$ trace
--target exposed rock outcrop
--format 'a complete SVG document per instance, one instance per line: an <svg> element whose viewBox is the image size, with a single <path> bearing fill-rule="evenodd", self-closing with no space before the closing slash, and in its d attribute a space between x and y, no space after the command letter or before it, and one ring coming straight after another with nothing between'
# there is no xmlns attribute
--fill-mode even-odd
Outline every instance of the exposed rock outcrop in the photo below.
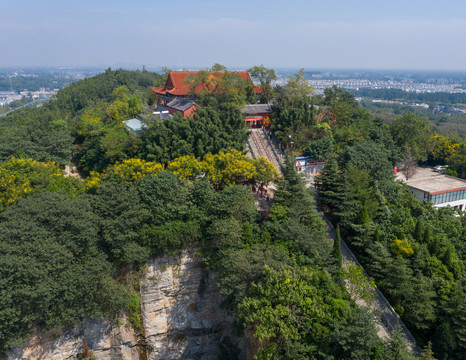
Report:
<svg viewBox="0 0 466 360"><path fill-rule="evenodd" d="M8 354L8 359L33 359L68 360L94 356L98 359L107 360L117 359L126 360L139 359L138 346L138 340L134 331L131 327L123 325L120 326L112 325L107 321L100 319L98 320L90 320L84 321L82 325L61 334L55 331L37 335L32 338L24 344L21 348L17 348Z"/></svg>
<svg viewBox="0 0 466 360"><path fill-rule="evenodd" d="M141 287L141 297L145 331L146 338L151 347L150 359L217 359L219 343L227 336L232 339L231 330L233 319L220 309L220 304L223 300L215 285L213 277L193 251L184 251L179 258L160 258L150 261L149 266Z"/></svg>
<svg viewBox="0 0 466 360"><path fill-rule="evenodd" d="M227 341L241 349L240 358L246 358L248 342L234 337L231 333L233 318L219 308L223 299L215 286L215 278L206 268L200 257L192 250L182 252L180 256L159 258L151 260L141 283L141 307L144 329L144 336L139 335L129 326L125 318L121 319L122 326L118 326L105 320L88 320L74 329L60 333L50 332L34 336L21 347L15 349L7 355L8 360L18 359L67 360L93 356L97 359L108 360L119 359L123 360L184 359L215 360L219 355L219 345Z"/></svg>

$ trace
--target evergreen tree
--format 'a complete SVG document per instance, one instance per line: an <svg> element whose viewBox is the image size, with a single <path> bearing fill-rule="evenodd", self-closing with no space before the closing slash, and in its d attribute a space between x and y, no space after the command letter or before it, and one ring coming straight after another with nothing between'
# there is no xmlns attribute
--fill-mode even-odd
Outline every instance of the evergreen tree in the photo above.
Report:
<svg viewBox="0 0 466 360"><path fill-rule="evenodd" d="M386 343L386 348L387 358L391 360L412 360L413 358L411 352L408 348L408 344L402 333L399 323L395 331Z"/></svg>
<svg viewBox="0 0 466 360"><path fill-rule="evenodd" d="M438 256L440 251L439 239L437 238L435 238L435 239L431 241L429 248L430 253L434 256Z"/></svg>
<svg viewBox="0 0 466 360"><path fill-rule="evenodd" d="M400 257L396 257L394 261L387 266L384 270L384 278L382 284L393 298L399 304L405 296L407 291L411 288L411 284L413 279L412 271L410 267L408 267L408 262L404 258ZM402 315L403 311L403 307L398 307L397 311Z"/></svg>
<svg viewBox="0 0 466 360"><path fill-rule="evenodd" d="M458 346L457 339L455 335L455 330L452 326L450 321L446 321L436 328L436 330L432 339L433 343L433 348L437 354L443 354L443 359L453 359L457 358L462 360L466 358L465 356L461 357L461 354L458 350ZM459 357L454 356L457 354L460 355Z"/></svg>
<svg viewBox="0 0 466 360"><path fill-rule="evenodd" d="M427 346L424 348L420 358L418 359L423 360L436 360L438 359L434 357L434 354L432 350L432 343L429 341Z"/></svg>
<svg viewBox="0 0 466 360"><path fill-rule="evenodd" d="M316 177L316 187L318 190L320 199L323 204L326 208L332 212L339 207L343 200L344 199L343 194L343 175L340 169L335 157L331 157L328 161L318 177Z"/></svg>
<svg viewBox="0 0 466 360"><path fill-rule="evenodd" d="M374 233L374 238L373 238L376 243L380 242L380 237L378 227L376 227Z"/></svg>
<svg viewBox="0 0 466 360"><path fill-rule="evenodd" d="M336 261L337 266L337 270L340 271L342 268L342 261L341 242L340 228L337 224L336 233L334 244L334 247L332 251L332 255Z"/></svg>
<svg viewBox="0 0 466 360"><path fill-rule="evenodd" d="M359 216L358 220L359 224L363 225L369 223L370 221L369 213L368 213L366 205L363 205L363 206L359 215Z"/></svg>
<svg viewBox="0 0 466 360"><path fill-rule="evenodd" d="M453 262L453 258L454 248L453 250L451 246L448 246L443 257L443 262L448 269L451 270L452 268Z"/></svg>
<svg viewBox="0 0 466 360"><path fill-rule="evenodd" d="M462 303L457 307L456 315L453 320L453 326L458 342L459 352L464 356L460 359L466 359L466 303L464 293L460 292Z"/></svg>
<svg viewBox="0 0 466 360"><path fill-rule="evenodd" d="M423 238L423 242L429 246L430 246L431 238L431 236L430 227L426 227L426 228L423 235L424 235Z"/></svg>
<svg viewBox="0 0 466 360"><path fill-rule="evenodd" d="M370 258L370 262L368 264L371 275L378 279L382 279L385 273L385 270L389 264L393 261L393 259L388 249L380 242L374 242L369 245L366 251Z"/></svg>
<svg viewBox="0 0 466 360"><path fill-rule="evenodd" d="M414 240L416 240L417 243L421 243L423 239L423 229L422 218L419 218L416 223L416 224L413 236Z"/></svg>
<svg viewBox="0 0 466 360"><path fill-rule="evenodd" d="M420 273L417 273L410 282L410 286L407 286L403 289L404 293L402 303L405 310L404 315L406 321L410 323L419 330L427 330L435 322L436 318L435 308L436 302L436 293L434 289L432 280L424 276Z"/></svg>

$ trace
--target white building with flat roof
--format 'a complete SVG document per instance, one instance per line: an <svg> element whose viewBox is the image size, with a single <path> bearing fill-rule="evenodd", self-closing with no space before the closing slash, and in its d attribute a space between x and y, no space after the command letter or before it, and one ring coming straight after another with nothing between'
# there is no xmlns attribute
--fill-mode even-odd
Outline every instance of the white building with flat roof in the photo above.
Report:
<svg viewBox="0 0 466 360"><path fill-rule="evenodd" d="M432 171L432 169L419 168L416 174L406 182L409 187L416 198L422 202L425 200L430 202L436 207L441 207L450 206L461 210L462 211L466 211L466 181L461 179L442 174ZM399 179L402 180L402 174L398 174Z"/></svg>

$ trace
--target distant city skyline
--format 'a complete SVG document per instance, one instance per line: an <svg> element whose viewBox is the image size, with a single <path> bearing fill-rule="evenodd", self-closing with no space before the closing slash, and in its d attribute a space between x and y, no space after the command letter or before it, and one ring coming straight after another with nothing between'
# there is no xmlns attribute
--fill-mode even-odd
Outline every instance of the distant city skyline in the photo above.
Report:
<svg viewBox="0 0 466 360"><path fill-rule="evenodd" d="M437 1L429 0L392 1L383 3L365 0L342 1L291 0L287 2L272 0L258 0L227 2L202 0L195 2L187 0L172 1L140 0L135 3L122 0L82 0L75 2L52 0L36 1L30 0L0 1L0 67L23 66L83 66L114 67L124 65L155 67L161 66L180 67L205 67L217 62L229 67L244 68L261 64L272 68L341 69L389 69L466 71L466 49L463 38L466 33L466 2L458 0Z"/></svg>

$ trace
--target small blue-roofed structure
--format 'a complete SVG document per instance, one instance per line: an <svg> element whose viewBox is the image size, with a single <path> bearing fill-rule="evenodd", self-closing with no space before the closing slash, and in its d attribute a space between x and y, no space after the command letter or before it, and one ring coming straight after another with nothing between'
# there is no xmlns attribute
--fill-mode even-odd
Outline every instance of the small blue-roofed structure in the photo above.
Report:
<svg viewBox="0 0 466 360"><path fill-rule="evenodd" d="M315 175L315 174L320 172L326 163L325 159L314 159L309 156L302 156L298 157L294 157L294 165L297 170L304 173L311 174Z"/></svg>
<svg viewBox="0 0 466 360"><path fill-rule="evenodd" d="M123 121L123 122L128 130L135 133L138 132L147 127L147 125L143 123L143 122L136 118L134 118L132 119Z"/></svg>

